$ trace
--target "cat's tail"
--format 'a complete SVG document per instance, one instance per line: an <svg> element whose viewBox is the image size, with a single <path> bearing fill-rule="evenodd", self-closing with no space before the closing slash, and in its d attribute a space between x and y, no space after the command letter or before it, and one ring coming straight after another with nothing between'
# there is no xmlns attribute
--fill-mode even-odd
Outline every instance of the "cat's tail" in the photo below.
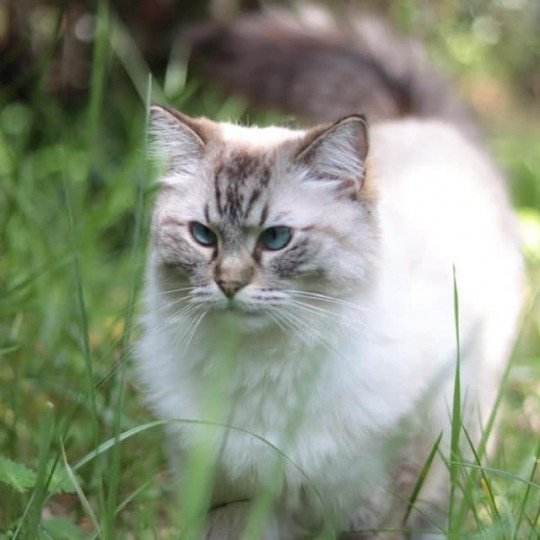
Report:
<svg viewBox="0 0 540 540"><path fill-rule="evenodd" d="M259 14L247 15L230 24L211 23L194 28L188 34L196 64L203 66L204 75L222 85L226 90L240 93L255 105L294 113L310 121L329 121L356 112L364 113L372 121L408 116L441 118L457 124L471 134L476 133L475 124L468 109L451 86L429 62L421 45L412 39L397 37L382 20L348 14L332 15L321 8L303 8L297 16L273 10Z"/></svg>

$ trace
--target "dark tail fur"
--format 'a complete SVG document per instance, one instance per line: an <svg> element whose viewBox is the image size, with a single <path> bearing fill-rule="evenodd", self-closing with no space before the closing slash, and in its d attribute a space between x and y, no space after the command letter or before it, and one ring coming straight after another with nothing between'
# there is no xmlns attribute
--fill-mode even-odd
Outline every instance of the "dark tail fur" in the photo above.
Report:
<svg viewBox="0 0 540 540"><path fill-rule="evenodd" d="M470 134L476 133L476 129L468 109L445 79L431 66L421 46L413 40L397 38L382 20L353 16L333 17L327 12L313 8L296 17L275 11L243 17L229 25L215 23L194 28L188 35L195 60L203 65L205 76L224 86L226 90L240 93L256 106L273 108L297 114L310 121L332 121L347 114L358 112L366 114L371 121L407 116L442 118L459 125Z"/></svg>

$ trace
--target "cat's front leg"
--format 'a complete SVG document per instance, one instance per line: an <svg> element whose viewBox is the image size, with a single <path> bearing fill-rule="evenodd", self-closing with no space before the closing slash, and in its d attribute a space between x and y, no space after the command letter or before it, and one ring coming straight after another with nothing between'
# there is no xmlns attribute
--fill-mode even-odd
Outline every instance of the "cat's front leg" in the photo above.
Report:
<svg viewBox="0 0 540 540"><path fill-rule="evenodd" d="M252 505L250 501L243 501L223 505L212 509L209 514L205 536L205 540L238 540L242 538L247 524ZM283 540L279 530L279 526L275 518L271 518L267 523L261 540Z"/></svg>

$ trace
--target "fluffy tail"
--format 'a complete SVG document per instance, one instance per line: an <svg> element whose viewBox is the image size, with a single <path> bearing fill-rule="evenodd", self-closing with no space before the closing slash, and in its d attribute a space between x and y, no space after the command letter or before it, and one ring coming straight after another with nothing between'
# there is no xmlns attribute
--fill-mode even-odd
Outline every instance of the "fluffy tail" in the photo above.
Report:
<svg viewBox="0 0 540 540"><path fill-rule="evenodd" d="M468 109L445 79L431 66L421 46L411 39L397 38L380 19L343 16L339 19L318 8L305 9L296 17L275 11L243 17L229 25L214 23L193 29L188 35L196 62L202 64L205 76L224 86L227 90L240 93L256 106L273 108L294 113L310 121L332 121L347 114L358 112L366 114L371 121L407 116L442 118L459 125L467 132L474 133L476 129Z"/></svg>

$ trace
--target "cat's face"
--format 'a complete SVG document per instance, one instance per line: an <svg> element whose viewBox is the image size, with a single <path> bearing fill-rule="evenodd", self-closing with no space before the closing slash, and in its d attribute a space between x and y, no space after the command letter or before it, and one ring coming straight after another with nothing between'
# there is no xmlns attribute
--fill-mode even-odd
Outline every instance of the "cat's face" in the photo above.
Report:
<svg viewBox="0 0 540 540"><path fill-rule="evenodd" d="M156 202L152 225L153 268L160 291L180 314L205 310L245 318L248 324L280 323L280 315L296 306L298 318L307 307L326 302L323 297L340 299L365 279L370 269L376 226L373 213L375 201L370 187L366 186L365 168L367 137L364 119L356 116L345 119L331 127L317 128L307 133L276 128L247 128L192 119L162 108L153 108L153 128L158 145L169 166Z"/></svg>

